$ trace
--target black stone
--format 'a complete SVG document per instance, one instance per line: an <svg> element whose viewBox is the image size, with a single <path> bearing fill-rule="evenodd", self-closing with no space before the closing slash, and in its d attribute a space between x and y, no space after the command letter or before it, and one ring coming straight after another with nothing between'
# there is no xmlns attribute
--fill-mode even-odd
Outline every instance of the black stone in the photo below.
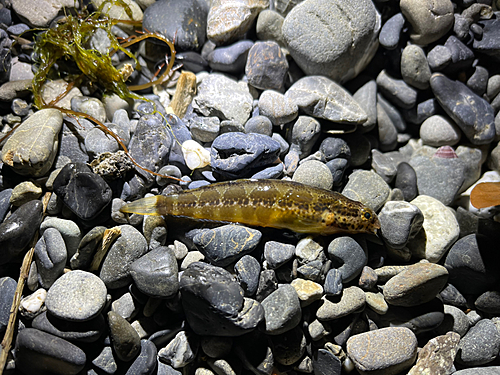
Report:
<svg viewBox="0 0 500 375"><path fill-rule="evenodd" d="M111 189L104 179L91 171L87 165L82 163L69 163L60 171L53 183L53 189L66 206L78 217L83 220L90 220L98 216L111 201L112 197L112 193Z"/></svg>
<svg viewBox="0 0 500 375"><path fill-rule="evenodd" d="M171 297L177 293L179 287L178 276L178 269L177 260L172 249L166 247L160 246L149 252L133 262L130 267L130 273L139 290L143 293L154 298L167 298Z"/></svg>
<svg viewBox="0 0 500 375"><path fill-rule="evenodd" d="M238 132L232 132L223 134L216 138L212 144L211 151L211 166L214 171L229 179L250 176L255 172L256 168L260 168L268 166L275 162L280 152L280 147L279 143L268 136L254 133L246 134Z"/></svg>
<svg viewBox="0 0 500 375"><path fill-rule="evenodd" d="M360 274L363 268L367 263L367 256L365 251L359 243L351 237L347 236L341 236L343 237L338 237L332 241L328 247L328 254L333 263L337 266L342 276L342 281L346 283L352 280Z"/></svg>
<svg viewBox="0 0 500 375"><path fill-rule="evenodd" d="M218 47L208 54L207 59L208 63L213 70L220 71L232 74L238 74L243 73L247 59L248 53L254 42L250 40L241 40L231 45L222 47Z"/></svg>
<svg viewBox="0 0 500 375"><path fill-rule="evenodd" d="M262 306L256 301L244 298L242 289L229 272L222 268L199 262L194 262L181 274L180 287L183 308L189 325L194 332L200 335L231 336L238 336L253 330L263 318L264 314Z"/></svg>
<svg viewBox="0 0 500 375"><path fill-rule="evenodd" d="M21 255L23 251L27 248L34 234L38 230L42 220L42 211L43 209L42 202L35 200L26 203L20 207L0 225L0 265L4 264Z"/></svg>
<svg viewBox="0 0 500 375"><path fill-rule="evenodd" d="M346 141L340 138L326 137L321 143L319 150L324 156L326 161L330 161L334 159L339 158L350 160L351 156L351 151Z"/></svg>
<svg viewBox="0 0 500 375"><path fill-rule="evenodd" d="M329 351L325 349L319 349L316 354L313 358L313 363L314 375L340 375L342 368L342 364L339 358Z"/></svg>
<svg viewBox="0 0 500 375"><path fill-rule="evenodd" d="M472 66L475 57L473 51L464 44L455 36L451 35L446 41L444 46L450 50L452 56L452 60L450 64L446 67L445 72L453 72L462 71Z"/></svg>
<svg viewBox="0 0 500 375"><path fill-rule="evenodd" d="M476 51L481 52L493 57L497 60L500 60L500 19L498 17L487 20L481 20L477 22L482 28L482 39L475 39L473 43L473 47Z"/></svg>
<svg viewBox="0 0 500 375"><path fill-rule="evenodd" d="M342 274L339 269L334 268L329 270L326 276L324 286L324 291L326 296L337 296L341 294L343 289Z"/></svg>
<svg viewBox="0 0 500 375"><path fill-rule="evenodd" d="M273 292L278 288L278 280L276 274L274 270L263 270L260 274L258 288L256 294L256 300L260 302Z"/></svg>
<svg viewBox="0 0 500 375"><path fill-rule="evenodd" d="M2 277L0 280L0 335L4 332L8 323L10 316L10 312L13 300L17 286L17 282L13 279L9 277Z"/></svg>
<svg viewBox="0 0 500 375"><path fill-rule="evenodd" d="M10 207L10 198L12 194L12 189L5 189L0 192L0 221L1 223L4 219Z"/></svg>
<svg viewBox="0 0 500 375"><path fill-rule="evenodd" d="M438 73L432 75L430 82L431 88L440 104L448 115L453 119L472 143L476 145L488 144L493 141L495 136L494 111L490 104L470 90L467 86L458 81L453 81L442 74Z"/></svg>
<svg viewBox="0 0 500 375"><path fill-rule="evenodd" d="M241 287L244 291L244 296L252 296L256 293L259 283L260 272L261 270L260 263L253 257L249 255L244 255L234 266L234 270L236 274Z"/></svg>
<svg viewBox="0 0 500 375"><path fill-rule="evenodd" d="M185 70L190 71L194 73L198 73L198 72L207 70L209 67L208 63L199 53L192 51L187 51L185 52L181 52L176 55L176 61L182 63Z"/></svg>
<svg viewBox="0 0 500 375"><path fill-rule="evenodd" d="M151 375L156 368L157 360L157 349L153 342L142 339L141 342L141 350L139 355L136 359L127 370L126 375Z"/></svg>
<svg viewBox="0 0 500 375"><path fill-rule="evenodd" d="M261 232L257 230L238 225L234 225L230 224L221 226L213 229L207 229L194 236L193 242L201 253L202 252L211 263L218 266L224 267L236 261L243 256L253 251L259 243L262 236Z"/></svg>
<svg viewBox="0 0 500 375"><path fill-rule="evenodd" d="M79 373L84 367L86 360L86 354L78 347L65 340L45 332L32 328L25 328L19 332L16 342L16 356L15 360L17 369L26 374L48 374L73 375Z"/></svg>
<svg viewBox="0 0 500 375"><path fill-rule="evenodd" d="M496 242L485 236L472 234L458 240L449 251L446 257L444 266L448 269L449 275L449 283L453 284L461 293L468 294L478 294L486 291L495 285L500 278L497 267L499 263L499 255L497 249Z"/></svg>
<svg viewBox="0 0 500 375"><path fill-rule="evenodd" d="M349 166L349 161L346 159L341 158L337 158L327 162L326 165L330 170L332 174L333 178L333 186L337 187L342 185L345 171Z"/></svg>
<svg viewBox="0 0 500 375"><path fill-rule="evenodd" d="M35 317L32 323L32 327L69 341L84 342L93 342L97 341L105 330L105 322L103 317L100 313L97 317L85 322L71 322L57 318L46 311Z"/></svg>
<svg viewBox="0 0 500 375"><path fill-rule="evenodd" d="M455 306L464 309L467 305L467 301L463 295L451 284L447 284L447 285L439 294L444 304Z"/></svg>

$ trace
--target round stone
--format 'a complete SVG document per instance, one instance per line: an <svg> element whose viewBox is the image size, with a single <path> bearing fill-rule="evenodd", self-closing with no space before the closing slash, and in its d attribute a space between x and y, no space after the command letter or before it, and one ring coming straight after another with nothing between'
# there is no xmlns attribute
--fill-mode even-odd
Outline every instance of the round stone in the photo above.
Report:
<svg viewBox="0 0 500 375"><path fill-rule="evenodd" d="M446 145L452 146L458 143L461 137L461 133L460 128L447 118L440 115L434 115L425 120L420 127L420 137L424 144L431 146L438 147Z"/></svg>
<svg viewBox="0 0 500 375"><path fill-rule="evenodd" d="M72 321L86 321L91 319L101 312L106 302L107 289L104 283L100 278L93 274L85 271L76 270L67 273L57 279L48 291L45 303L49 312L53 315L61 319Z"/></svg>

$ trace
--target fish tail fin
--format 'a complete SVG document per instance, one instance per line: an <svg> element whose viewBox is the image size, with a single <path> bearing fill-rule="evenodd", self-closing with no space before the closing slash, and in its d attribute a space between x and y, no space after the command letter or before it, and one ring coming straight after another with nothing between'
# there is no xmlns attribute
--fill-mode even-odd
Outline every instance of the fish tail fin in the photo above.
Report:
<svg viewBox="0 0 500 375"><path fill-rule="evenodd" d="M157 215L157 216L166 214L164 208L161 203L164 197L165 196L155 196L143 198L127 204L120 208L120 212L127 213L145 215Z"/></svg>

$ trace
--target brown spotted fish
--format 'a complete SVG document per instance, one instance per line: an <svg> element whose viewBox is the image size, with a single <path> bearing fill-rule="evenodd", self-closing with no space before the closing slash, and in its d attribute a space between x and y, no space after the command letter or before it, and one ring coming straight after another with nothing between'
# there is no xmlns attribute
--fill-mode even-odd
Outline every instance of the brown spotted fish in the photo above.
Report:
<svg viewBox="0 0 500 375"><path fill-rule="evenodd" d="M381 227L377 216L371 209L358 202L351 200L339 193L284 180L248 179L216 183L166 196L157 196L144 198L125 205L121 208L121 212L148 215L170 215L206 221L233 222L248 225L286 229L301 233L328 235L336 233L374 233Z"/></svg>

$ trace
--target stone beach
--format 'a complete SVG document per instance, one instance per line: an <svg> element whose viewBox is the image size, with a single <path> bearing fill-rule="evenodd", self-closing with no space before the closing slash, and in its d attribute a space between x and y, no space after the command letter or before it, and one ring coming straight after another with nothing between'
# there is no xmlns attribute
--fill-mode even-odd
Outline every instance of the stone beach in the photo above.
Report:
<svg viewBox="0 0 500 375"><path fill-rule="evenodd" d="M159 34L174 43L177 55L168 81L144 88L170 60L168 46L146 39L110 55L111 35L126 43L135 27L125 22L95 30L83 46L96 51L124 73L136 58L141 67L121 76L128 86L141 86L135 99L105 90L105 82L74 78L81 73L76 62L61 58L41 86L43 101L52 105L37 109L34 76L40 67L40 53L33 52L38 32L67 22L75 3L67 0L0 0L0 117L1 121L0 206L0 335L5 334L24 256L33 248L4 374L21 374L291 375L418 375L500 375L500 196L490 196L499 205L478 209L470 203L471 190L480 182L500 182L500 0L128 0L103 7L111 19L143 21L136 31ZM172 194L218 182L250 178L288 180L341 193L375 211L381 224L377 234L343 233L325 236L226 222L195 221L185 217L128 215L119 211L125 204L147 196ZM103 0L92 0L88 8L93 13ZM91 119L99 120L116 138L95 125ZM87 118L68 115L69 111L85 113Z"/></svg>

